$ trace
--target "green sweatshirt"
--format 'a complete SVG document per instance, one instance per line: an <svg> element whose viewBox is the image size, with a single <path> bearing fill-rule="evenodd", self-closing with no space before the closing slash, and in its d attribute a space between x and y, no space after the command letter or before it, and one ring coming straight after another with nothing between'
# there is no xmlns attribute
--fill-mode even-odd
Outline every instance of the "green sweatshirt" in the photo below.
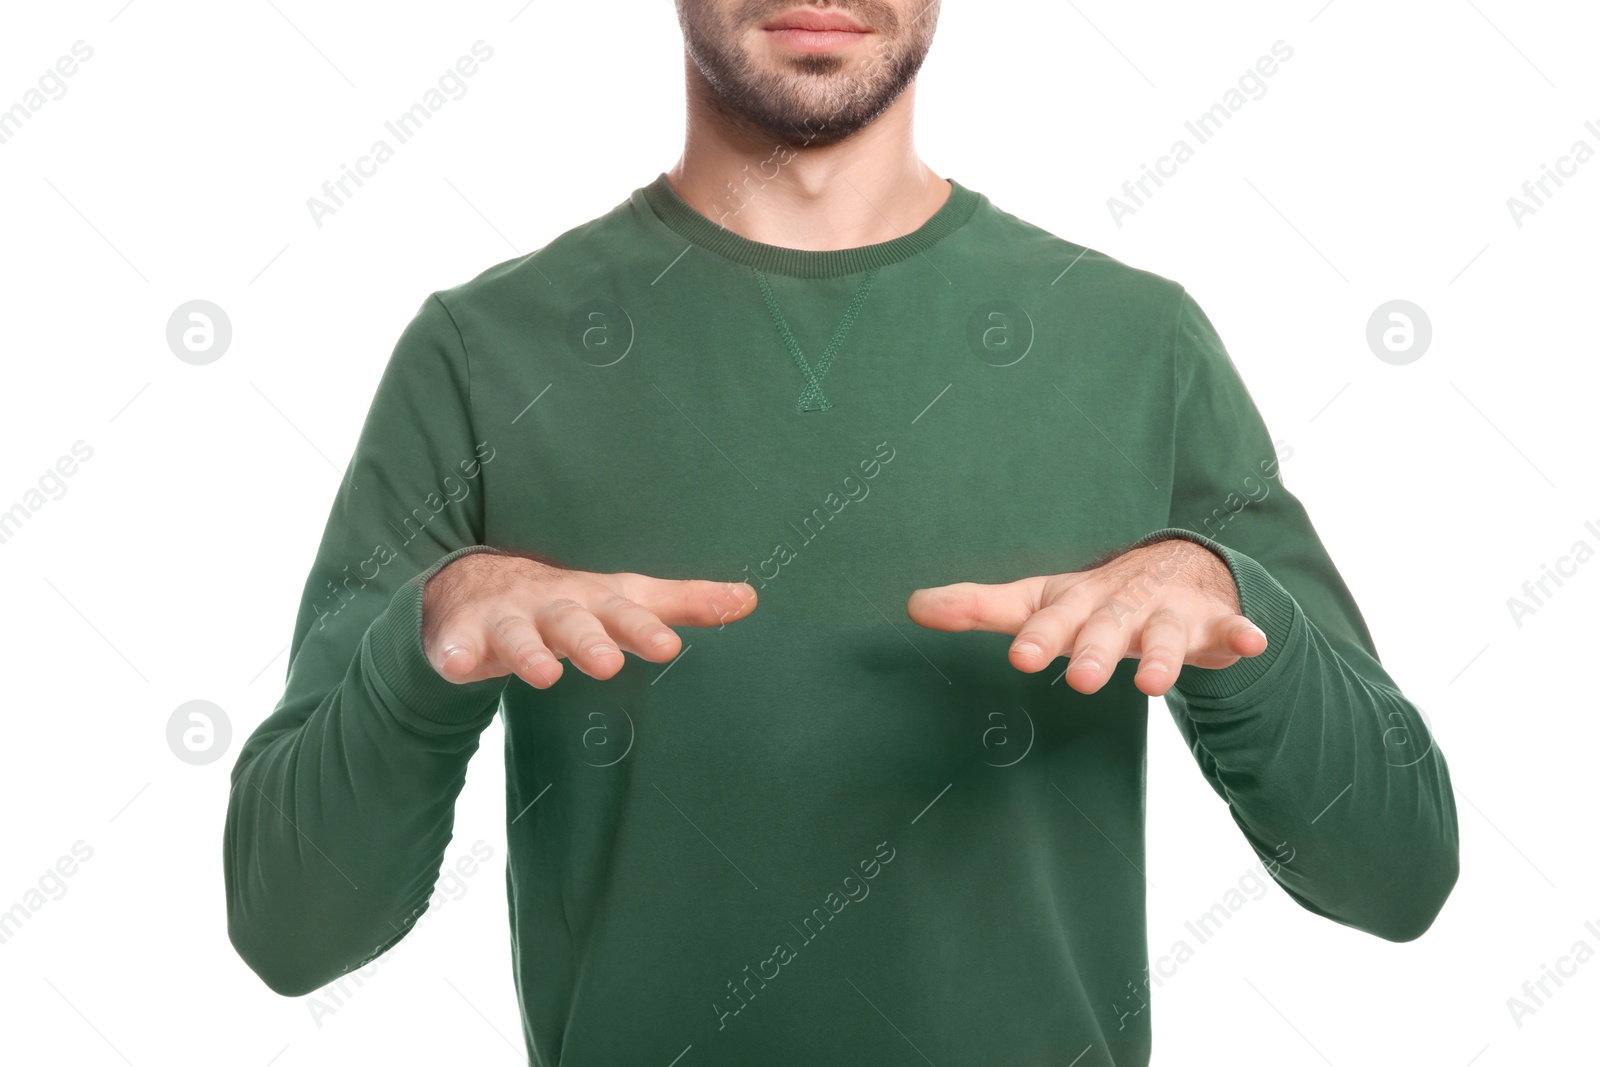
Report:
<svg viewBox="0 0 1600 1067"><path fill-rule="evenodd" d="M1006 635L926 631L904 613L914 588L1082 570L1116 550L1172 536L1199 541L1224 557L1268 650L1220 671L1186 666L1165 701L1198 766L1277 883L1308 911L1396 942L1426 931L1457 879L1457 821L1446 764L1419 711L1383 668L1356 604L1278 466L1289 449L1274 442L1210 321L1182 285L1042 231L961 184L922 227L881 244L817 253L745 240L680 199L661 176L603 216L422 302L382 376L304 587L283 697L239 752L223 837L229 933L239 954L274 992L300 996L372 963L428 908L479 735L497 713L504 723L511 947L529 1057L535 1065L1145 1065L1151 1052L1143 866L1147 698L1133 686L1134 658L1087 697L1060 680L1065 661L1030 676L1008 664ZM685 650L667 666L635 659L605 682L568 668L548 691L505 677L457 686L435 674L420 644L422 583L462 553L532 551L581 570L751 582L760 593L754 614L726 626L681 630Z"/></svg>

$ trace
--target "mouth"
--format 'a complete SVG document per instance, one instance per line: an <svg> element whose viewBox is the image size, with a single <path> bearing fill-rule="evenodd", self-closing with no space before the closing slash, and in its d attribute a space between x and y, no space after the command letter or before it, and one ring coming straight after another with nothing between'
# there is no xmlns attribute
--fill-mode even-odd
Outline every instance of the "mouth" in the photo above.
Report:
<svg viewBox="0 0 1600 1067"><path fill-rule="evenodd" d="M823 52L836 50L862 40L874 31L845 13L836 10L820 11L813 8L790 10L760 27L770 38L793 50L805 52Z"/></svg>

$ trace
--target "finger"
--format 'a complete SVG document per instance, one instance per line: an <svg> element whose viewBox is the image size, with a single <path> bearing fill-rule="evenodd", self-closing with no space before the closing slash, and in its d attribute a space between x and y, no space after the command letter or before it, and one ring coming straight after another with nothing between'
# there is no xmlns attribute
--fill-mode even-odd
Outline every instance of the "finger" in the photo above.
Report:
<svg viewBox="0 0 1600 1067"><path fill-rule="evenodd" d="M480 620L471 614L455 611L445 618L434 633L425 628L422 638L426 658L438 673L448 681L464 683L497 676L495 669L497 658L487 620Z"/></svg>
<svg viewBox="0 0 1600 1067"><path fill-rule="evenodd" d="M756 590L747 583L729 583L705 580L661 579L629 572L597 576L602 582L624 597L642 606L667 627L687 626L714 627L743 618L755 609L757 601Z"/></svg>
<svg viewBox="0 0 1600 1067"><path fill-rule="evenodd" d="M1208 619L1191 638L1190 662L1209 669L1219 669L1236 663L1239 658L1258 655L1267 647L1267 639L1264 633L1245 616L1233 614L1221 614Z"/></svg>
<svg viewBox="0 0 1600 1067"><path fill-rule="evenodd" d="M1057 657L1065 654L1073 634L1081 624L1088 610L1087 606L1072 603L1071 597L1064 597L1029 616L1019 628L1009 650L1010 662L1020 670L1031 673L1044 669Z"/></svg>
<svg viewBox="0 0 1600 1067"><path fill-rule="evenodd" d="M497 620L486 619L491 653L505 669L536 688L545 689L553 685L563 673L563 669L555 654L546 646L530 619L522 615L507 615Z"/></svg>
<svg viewBox="0 0 1600 1067"><path fill-rule="evenodd" d="M1132 638L1134 622L1126 607L1114 599L1095 608L1070 640L1069 663L1064 676L1073 688L1086 694L1097 692L1108 680L1126 653Z"/></svg>
<svg viewBox="0 0 1600 1067"><path fill-rule="evenodd" d="M425 654L429 662L440 675L450 681L461 683L477 680L484 676L482 670L485 660L484 641L468 627L452 620L443 627L438 635L425 641Z"/></svg>
<svg viewBox="0 0 1600 1067"><path fill-rule="evenodd" d="M1145 621L1139 635L1140 661L1134 677L1135 686L1149 696L1161 696L1174 684L1188 653L1189 645L1189 626L1183 618L1170 609L1162 608L1153 612Z"/></svg>
<svg viewBox="0 0 1600 1067"><path fill-rule="evenodd" d="M620 647L648 660L662 662L672 659L681 650L682 642L673 630L664 625L653 612L619 594L607 591L589 605L589 609Z"/></svg>
<svg viewBox="0 0 1600 1067"><path fill-rule="evenodd" d="M539 606L533 621L545 643L555 654L565 657L586 674L597 679L608 679L617 673L625 663L623 655L596 617L585 607L568 597L557 597Z"/></svg>
<svg viewBox="0 0 1600 1067"><path fill-rule="evenodd" d="M1242 657L1252 657L1265 651L1269 643L1266 634L1245 616L1240 615L1230 627L1228 641L1228 646Z"/></svg>
<svg viewBox="0 0 1600 1067"><path fill-rule="evenodd" d="M1012 583L986 584L966 582L915 590L908 599L906 611L912 621L929 629L952 632L976 630L1016 635L1043 604L1046 576L1021 579Z"/></svg>

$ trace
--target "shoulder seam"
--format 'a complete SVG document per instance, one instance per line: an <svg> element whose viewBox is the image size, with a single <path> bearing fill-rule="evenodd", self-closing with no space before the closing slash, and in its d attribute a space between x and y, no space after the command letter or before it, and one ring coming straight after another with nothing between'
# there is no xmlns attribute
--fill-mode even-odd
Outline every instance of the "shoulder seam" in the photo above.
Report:
<svg viewBox="0 0 1600 1067"><path fill-rule="evenodd" d="M1167 527L1173 526L1172 505L1176 495L1176 476L1177 468L1179 412L1178 346L1185 301L1189 299L1186 287L1181 283L1176 283L1178 290L1177 308L1172 323L1173 334L1169 360L1171 369L1170 408L1169 477Z"/></svg>
<svg viewBox="0 0 1600 1067"><path fill-rule="evenodd" d="M468 415L470 425L472 410L472 379L470 353L465 343L464 337L454 315L444 301L441 294L437 291L431 294L430 299L438 303L455 331L462 352L464 369L466 373Z"/></svg>
<svg viewBox="0 0 1600 1067"><path fill-rule="evenodd" d="M478 438L472 394L472 374L470 353L457 320L444 300L441 291L436 291L430 294L430 299L438 304L445 314L455 332L462 355L463 366L466 376L466 396L465 403L469 442L475 453L478 442ZM480 494L478 506L480 520L476 534L480 544L486 535L487 516L485 503Z"/></svg>

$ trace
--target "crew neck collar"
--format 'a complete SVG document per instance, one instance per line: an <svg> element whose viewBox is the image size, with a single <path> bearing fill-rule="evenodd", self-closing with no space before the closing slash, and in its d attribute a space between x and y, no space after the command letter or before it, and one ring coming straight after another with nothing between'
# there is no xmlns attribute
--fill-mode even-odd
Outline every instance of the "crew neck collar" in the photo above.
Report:
<svg viewBox="0 0 1600 1067"><path fill-rule="evenodd" d="M642 201L664 225L691 242L726 259L771 273L813 278L846 276L896 263L923 252L965 224L972 216L984 197L950 178L951 191L943 205L917 229L885 242L844 249L822 251L797 249L754 241L733 232L687 204L670 185L664 172L632 195L636 203Z"/></svg>

